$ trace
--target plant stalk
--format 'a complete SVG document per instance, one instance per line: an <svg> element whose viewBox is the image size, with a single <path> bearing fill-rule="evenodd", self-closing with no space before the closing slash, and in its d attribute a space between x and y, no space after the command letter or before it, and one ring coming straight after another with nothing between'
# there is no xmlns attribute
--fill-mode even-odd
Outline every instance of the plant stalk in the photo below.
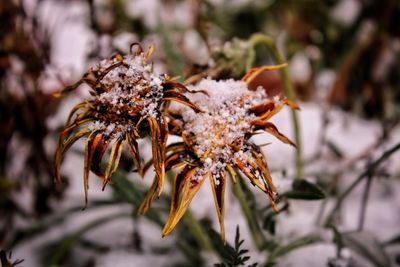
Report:
<svg viewBox="0 0 400 267"><path fill-rule="evenodd" d="M241 176L242 175L238 175L236 184L233 184L234 193L240 204L243 212L247 221L252 238L258 250L261 251L263 248L266 242L263 234L253 211L249 205L242 187L243 185L243 180Z"/></svg>

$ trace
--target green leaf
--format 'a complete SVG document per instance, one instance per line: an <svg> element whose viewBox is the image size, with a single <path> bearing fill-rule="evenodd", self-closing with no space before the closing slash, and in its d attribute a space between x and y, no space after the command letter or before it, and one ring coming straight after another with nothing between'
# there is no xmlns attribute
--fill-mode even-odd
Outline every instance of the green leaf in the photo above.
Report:
<svg viewBox="0 0 400 267"><path fill-rule="evenodd" d="M301 247L316 243L321 241L321 237L314 235L307 235L305 236L297 239L293 241L286 245L280 246L277 247L270 255L267 262L264 266L273 266L277 263L276 259L287 254L292 251Z"/></svg>
<svg viewBox="0 0 400 267"><path fill-rule="evenodd" d="M250 256L245 255L250 251L244 249L240 249L244 242L240 237L239 225L236 229L235 243L234 247L228 244L223 244L216 232L212 229L209 230L213 233L214 238L210 238L214 241L216 251L218 252L223 262L214 264L214 267L230 267L243 266L249 259L250 261ZM257 266L257 263L253 263L252 265L249 265L249 267L253 267Z"/></svg>
<svg viewBox="0 0 400 267"><path fill-rule="evenodd" d="M391 267L391 262L389 257L385 251L382 244L380 243L372 233L364 231L359 232L355 232L345 233L341 235L342 241L344 245L352 250L372 263L377 267Z"/></svg>
<svg viewBox="0 0 400 267"><path fill-rule="evenodd" d="M326 194L322 188L315 184L307 181L303 179L295 179L292 185L292 190L285 192L283 195L291 199L312 200L318 200L326 198Z"/></svg>
<svg viewBox="0 0 400 267"><path fill-rule="evenodd" d="M120 170L115 172L112 178L113 183L112 185L117 195L133 205L137 209L140 205L144 198L144 192L143 188L136 183L134 183L128 179L125 172ZM162 227L163 223L158 213L154 209L150 208L145 215L146 217L160 226Z"/></svg>

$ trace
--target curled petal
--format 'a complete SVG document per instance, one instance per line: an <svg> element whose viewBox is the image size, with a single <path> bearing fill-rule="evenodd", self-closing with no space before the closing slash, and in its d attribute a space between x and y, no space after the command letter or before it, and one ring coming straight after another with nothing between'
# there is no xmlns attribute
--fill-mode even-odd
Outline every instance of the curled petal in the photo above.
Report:
<svg viewBox="0 0 400 267"><path fill-rule="evenodd" d="M283 142L287 144L289 144L295 147L296 147L295 143L293 142L287 137L280 132L274 124L269 122L264 122L266 123L259 128L262 128L269 133L273 135L277 138Z"/></svg>
<svg viewBox="0 0 400 267"><path fill-rule="evenodd" d="M144 214L147 212L155 198L157 197L158 183L158 179L154 178L153 182L145 197L145 198L141 204L138 209L138 214Z"/></svg>
<svg viewBox="0 0 400 267"><path fill-rule="evenodd" d="M237 180L237 175L233 167L231 166L233 165L228 164L227 163L226 168L234 183L236 184Z"/></svg>
<svg viewBox="0 0 400 267"><path fill-rule="evenodd" d="M183 154L178 152L168 155L168 156L166 160L165 165L166 170L170 170L173 169L178 168L187 163Z"/></svg>
<svg viewBox="0 0 400 267"><path fill-rule="evenodd" d="M275 103L272 101L269 100L262 103L252 107L249 110L249 112L255 114L256 116L260 116L265 113L268 112L270 112L275 109Z"/></svg>
<svg viewBox="0 0 400 267"><path fill-rule="evenodd" d="M70 137L66 140L65 141L61 141L58 146L56 151L55 160L55 179L58 183L59 182L61 181L61 177L60 170L61 164L65 151L69 149L76 141L85 136L89 135L91 131L89 129L85 128L78 132L74 135Z"/></svg>
<svg viewBox="0 0 400 267"><path fill-rule="evenodd" d="M255 79L261 72L270 70L274 70L282 68L287 66L287 63L283 63L283 64L267 66L267 65L262 66L258 67L252 68L248 71L242 79L242 81L244 81L247 83L249 83Z"/></svg>
<svg viewBox="0 0 400 267"><path fill-rule="evenodd" d="M144 56L143 61L145 64L147 60L151 55L152 55L155 49L155 45L154 44L150 44L152 45L149 45L148 49Z"/></svg>
<svg viewBox="0 0 400 267"><path fill-rule="evenodd" d="M170 212L165 226L162 233L162 236L166 236L171 232L182 217L187 209L191 201L197 192L200 188L205 179L202 177L198 180L191 179L198 169L199 168L187 165L175 176L172 191Z"/></svg>
<svg viewBox="0 0 400 267"><path fill-rule="evenodd" d="M217 175L210 174L210 180L213 192L214 200L216 208L220 226L220 231L222 241L223 240L225 240L224 219L224 198L226 183L226 178L225 173L223 170Z"/></svg>
<svg viewBox="0 0 400 267"><path fill-rule="evenodd" d="M299 106L294 102L288 99L281 99L279 104L274 101L269 100L257 105L250 108L249 112L254 114L258 117L257 120L255 120L254 124L258 124L263 123L262 121L266 121L279 112L283 107L283 105L286 105L294 109L299 109ZM257 121L261 121L261 122L257 122Z"/></svg>
<svg viewBox="0 0 400 267"><path fill-rule="evenodd" d="M53 96L58 98L61 97L62 97L72 91L79 87L83 82L84 84L84 79L80 79L79 81L74 84L67 86L64 88L59 92L54 93Z"/></svg>
<svg viewBox="0 0 400 267"><path fill-rule="evenodd" d="M279 112L283 107L283 105L277 104L275 102L271 101L268 101L264 103L254 107L250 109L250 112L255 114L257 116L257 120L255 121L266 121Z"/></svg>
<svg viewBox="0 0 400 267"><path fill-rule="evenodd" d="M88 143L90 150L89 149L90 154L89 155L91 163L89 166L90 170L98 176L103 179L105 175L104 172L101 167L101 162L111 140L111 137L107 136L100 132L95 132L97 133L93 135L88 139Z"/></svg>
<svg viewBox="0 0 400 267"><path fill-rule="evenodd" d="M285 100L285 104L293 109L300 110L300 108L298 104L291 100L287 99Z"/></svg>
<svg viewBox="0 0 400 267"><path fill-rule="evenodd" d="M92 158L92 146L91 144L94 137L96 137L97 133L98 132L94 131L89 136L86 142L85 148L84 165L84 192L85 196L84 198L85 204L84 208L86 208L88 201L89 180L89 174Z"/></svg>
<svg viewBox="0 0 400 267"><path fill-rule="evenodd" d="M129 50L130 54L137 56L139 56L143 51L143 49L141 45L139 44L141 43L135 42L130 45L130 49ZM137 47L137 49L135 53L133 52L133 48L136 47Z"/></svg>
<svg viewBox="0 0 400 267"><path fill-rule="evenodd" d="M71 123L71 120L73 116L76 112L82 108L86 107L86 101L84 101L74 106L72 110L71 110L67 119L67 125Z"/></svg>
<svg viewBox="0 0 400 267"><path fill-rule="evenodd" d="M257 176L257 170L252 167L249 163L245 163L237 159L235 164L242 173L247 177L248 177L251 183L261 189L262 191L267 192L268 192L267 188L265 187L264 183L261 182Z"/></svg>
<svg viewBox="0 0 400 267"><path fill-rule="evenodd" d="M168 81L167 81L163 83L163 87L165 91L168 91L176 89L177 92L182 93L188 92L189 90L186 86L178 82Z"/></svg>
<svg viewBox="0 0 400 267"><path fill-rule="evenodd" d="M196 105L190 101L187 97L180 93L173 90L167 90L169 91L165 91L162 100L165 101L175 101L183 104L191 108L196 112L202 112L201 108Z"/></svg>
<svg viewBox="0 0 400 267"><path fill-rule="evenodd" d="M96 84L99 84L100 80L101 80L112 70L118 67L123 65L123 62L118 62L114 64L104 70L99 76L96 81Z"/></svg>
<svg viewBox="0 0 400 267"><path fill-rule="evenodd" d="M132 132L128 132L126 135L126 137L128 148L134 162L136 168L137 168L139 175L143 177L144 174L142 166L142 160L140 156L139 151L138 144L134 135Z"/></svg>
<svg viewBox="0 0 400 267"><path fill-rule="evenodd" d="M268 166L261 152L257 149L255 148L252 152L252 154L255 159L255 165L261 173L262 175L262 179L264 183L266 190L265 192L267 193L271 201L271 205L274 210L276 210L275 199L276 191L277 191L272 179Z"/></svg>
<svg viewBox="0 0 400 267"><path fill-rule="evenodd" d="M119 164L120 159L123 147L125 140L124 138L118 138L113 145L110 156L108 160L103 182L103 189L104 191L105 187L109 182L112 176L116 170Z"/></svg>
<svg viewBox="0 0 400 267"><path fill-rule="evenodd" d="M70 137L71 133L81 125L91 121L91 119L85 119L71 124L64 128L60 134L58 141L56 153L55 158L56 163L55 168L55 181L60 183L61 179L60 170L60 166L65 150L69 148L76 140L80 138L80 137L76 139L76 136L74 136ZM77 133L77 135L82 137L85 135L81 131Z"/></svg>
<svg viewBox="0 0 400 267"><path fill-rule="evenodd" d="M165 151L167 139L168 132L167 123L165 119L162 115L158 115L154 117L151 116L147 118L150 128L151 132L152 148L152 152L155 171L157 175L158 181L158 195L160 195L162 191L164 183L165 175Z"/></svg>

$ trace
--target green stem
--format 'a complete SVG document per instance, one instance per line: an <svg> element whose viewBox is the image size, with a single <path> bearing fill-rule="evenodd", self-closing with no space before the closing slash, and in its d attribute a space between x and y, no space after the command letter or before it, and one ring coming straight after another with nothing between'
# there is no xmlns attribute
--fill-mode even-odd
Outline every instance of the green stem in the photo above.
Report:
<svg viewBox="0 0 400 267"><path fill-rule="evenodd" d="M292 109L291 112L295 137L295 141L297 148L295 152L295 160L296 174L296 178L304 178L303 169L302 151L301 136L299 121L296 111ZM282 64L286 62L278 50L273 39L268 36L263 34L258 33L251 36L249 41L254 47L259 44L264 44L271 52L273 57L277 64ZM289 73L287 67L280 69L280 72L283 82L285 93L287 97L291 100L296 101L296 94L292 83L290 79Z"/></svg>
<svg viewBox="0 0 400 267"><path fill-rule="evenodd" d="M258 250L261 251L263 248L266 242L264 236L258 223L257 224L257 219L253 211L249 205L245 195L245 193L243 189L243 180L241 176L242 175L237 175L237 180L236 184L233 185L234 191L234 193L240 204L247 221L252 238Z"/></svg>
<svg viewBox="0 0 400 267"><path fill-rule="evenodd" d="M213 250L213 247L210 240L208 236L205 232L203 228L198 221L193 215L190 210L187 210L184 216L184 220L186 224L197 241L204 250L209 252Z"/></svg>
<svg viewBox="0 0 400 267"><path fill-rule="evenodd" d="M394 146L388 150L383 153L379 158L367 166L366 170L358 176L358 178L339 196L334 207L327 218L325 225L329 225L332 220L335 213L340 207L345 199L356 187L362 180L372 174L376 170L378 166L395 152L400 149L400 143L399 143Z"/></svg>

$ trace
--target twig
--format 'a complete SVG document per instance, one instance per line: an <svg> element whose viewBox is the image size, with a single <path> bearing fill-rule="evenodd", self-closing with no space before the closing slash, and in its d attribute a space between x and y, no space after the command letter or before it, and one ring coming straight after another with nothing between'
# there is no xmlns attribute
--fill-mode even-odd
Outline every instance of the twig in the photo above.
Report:
<svg viewBox="0 0 400 267"><path fill-rule="evenodd" d="M329 225L335 213L335 212L341 205L345 199L362 180L366 177L373 174L379 165L388 158L394 153L398 150L400 149L400 143L399 143L394 146L388 150L383 153L379 158L367 166L367 169L362 173L361 173L355 181L339 196L334 207L327 218L325 225Z"/></svg>
<svg viewBox="0 0 400 267"><path fill-rule="evenodd" d="M366 212L367 204L369 196L370 189L372 181L373 176L370 172L370 174L368 174L366 183L362 198L360 216L359 218L358 231L362 231L363 230Z"/></svg>

